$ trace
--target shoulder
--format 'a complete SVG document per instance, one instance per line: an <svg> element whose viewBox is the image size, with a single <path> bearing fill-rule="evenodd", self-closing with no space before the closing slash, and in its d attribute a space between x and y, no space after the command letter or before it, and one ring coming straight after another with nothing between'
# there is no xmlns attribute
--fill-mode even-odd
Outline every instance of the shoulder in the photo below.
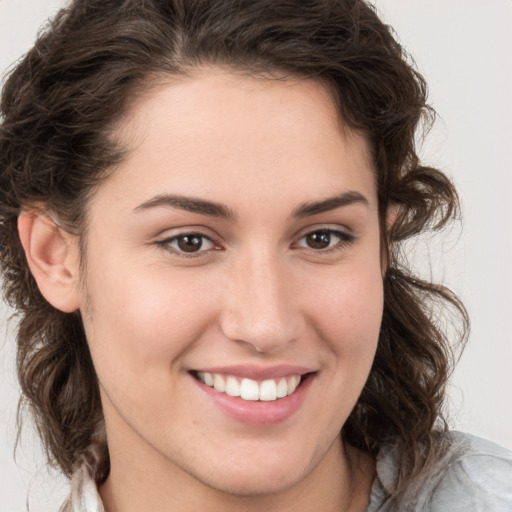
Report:
<svg viewBox="0 0 512 512"><path fill-rule="evenodd" d="M450 433L452 440L450 451L454 454L446 459L447 464L439 473L436 486L432 489L431 504L431 512L448 510L455 511L463 511L510 512L512 508L512 452L489 441L471 435L458 432Z"/></svg>
<svg viewBox="0 0 512 512"><path fill-rule="evenodd" d="M457 432L450 432L444 453L440 453L436 466L427 479L415 486L401 498L399 510L415 512L512 512L512 452L489 441L468 434ZM379 452L377 459L377 477L372 490L372 494L368 512L391 510L397 510L395 501L394 509L387 506L389 498L393 496L398 472L398 461L400 457L399 445L395 444L386 447Z"/></svg>

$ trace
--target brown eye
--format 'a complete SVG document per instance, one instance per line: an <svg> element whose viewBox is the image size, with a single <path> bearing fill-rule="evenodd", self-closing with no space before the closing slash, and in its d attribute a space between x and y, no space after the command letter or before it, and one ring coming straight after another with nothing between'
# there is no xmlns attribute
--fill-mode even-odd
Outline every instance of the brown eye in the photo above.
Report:
<svg viewBox="0 0 512 512"><path fill-rule="evenodd" d="M190 253L199 251L202 247L203 243L203 237L199 235L193 234L191 235L185 235L177 237L177 246L181 251Z"/></svg>
<svg viewBox="0 0 512 512"><path fill-rule="evenodd" d="M211 239L205 235L198 233L185 233L159 242L157 243L169 251L178 255L196 255L198 256L214 248L215 245Z"/></svg>
<svg viewBox="0 0 512 512"><path fill-rule="evenodd" d="M355 241L355 236L342 230L332 229L321 229L309 232L301 237L296 246L318 251L324 251L326 252L332 250L341 249Z"/></svg>
<svg viewBox="0 0 512 512"><path fill-rule="evenodd" d="M305 236L305 241L308 247L315 249L324 249L330 246L331 242L331 233L327 231L316 231L309 234Z"/></svg>

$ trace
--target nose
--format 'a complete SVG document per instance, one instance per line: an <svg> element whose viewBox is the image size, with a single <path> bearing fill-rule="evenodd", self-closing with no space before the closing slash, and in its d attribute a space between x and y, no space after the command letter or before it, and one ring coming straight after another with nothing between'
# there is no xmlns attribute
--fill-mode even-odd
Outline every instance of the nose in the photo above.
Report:
<svg viewBox="0 0 512 512"><path fill-rule="evenodd" d="M270 354L278 352L299 338L303 329L303 321L291 277L291 272L284 262L280 262L278 258L264 254L260 251L254 251L253 256L238 261L230 273L221 320L221 328L225 336L231 340L251 346L256 352Z"/></svg>

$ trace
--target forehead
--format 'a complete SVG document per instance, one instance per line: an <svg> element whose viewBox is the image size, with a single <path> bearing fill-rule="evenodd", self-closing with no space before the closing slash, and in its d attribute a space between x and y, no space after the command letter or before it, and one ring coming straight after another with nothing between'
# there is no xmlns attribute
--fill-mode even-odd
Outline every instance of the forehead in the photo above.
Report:
<svg viewBox="0 0 512 512"><path fill-rule="evenodd" d="M142 200L163 192L190 194L192 186L194 195L215 195L227 190L240 192L240 197L268 195L275 197L277 191L284 191L296 201L303 201L305 192L314 198L359 187L371 195L375 193L374 176L368 143L365 138L343 125L331 95L325 87L316 81L295 79L266 79L235 75L223 70L209 69L189 77L163 82L137 97L115 130L114 136L126 150L126 157L109 181L117 187L127 187Z"/></svg>

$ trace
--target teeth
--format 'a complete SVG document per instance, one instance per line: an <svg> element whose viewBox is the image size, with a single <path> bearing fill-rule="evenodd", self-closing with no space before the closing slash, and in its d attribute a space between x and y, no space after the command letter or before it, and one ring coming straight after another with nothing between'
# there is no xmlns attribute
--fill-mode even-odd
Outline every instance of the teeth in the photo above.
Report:
<svg viewBox="0 0 512 512"><path fill-rule="evenodd" d="M277 386L277 398L282 398L288 395L288 387L287 382L285 378L281 378L278 383Z"/></svg>
<svg viewBox="0 0 512 512"><path fill-rule="evenodd" d="M238 381L235 377L229 376L228 376L226 380L226 384L225 391L228 395L236 397L241 395L241 387Z"/></svg>
<svg viewBox="0 0 512 512"><path fill-rule="evenodd" d="M225 382L223 376L219 374L214 374L213 377L213 386L216 391L220 392L224 392L225 390Z"/></svg>
<svg viewBox="0 0 512 512"><path fill-rule="evenodd" d="M295 391L301 380L301 376L297 375L293 375L287 378L283 377L278 380L270 379L260 382L247 378L240 379L234 376L218 374L214 374L206 372L198 372L197 377L200 381L220 392L224 392L229 395L235 397L239 397L248 401L274 401L279 398L283 398L291 394Z"/></svg>
<svg viewBox="0 0 512 512"><path fill-rule="evenodd" d="M288 395L292 394L294 392L300 381L300 377L294 376L288 381L287 387L287 391Z"/></svg>
<svg viewBox="0 0 512 512"><path fill-rule="evenodd" d="M277 386L274 380L266 380L261 383L260 390L260 400L265 401L273 401L277 399Z"/></svg>
<svg viewBox="0 0 512 512"><path fill-rule="evenodd" d="M252 379L244 378L241 383L240 390L240 395L242 399L247 400L255 401L259 400L260 391L258 383Z"/></svg>
<svg viewBox="0 0 512 512"><path fill-rule="evenodd" d="M213 387L214 383L213 377L211 373L205 373L204 376L204 383L211 387Z"/></svg>

